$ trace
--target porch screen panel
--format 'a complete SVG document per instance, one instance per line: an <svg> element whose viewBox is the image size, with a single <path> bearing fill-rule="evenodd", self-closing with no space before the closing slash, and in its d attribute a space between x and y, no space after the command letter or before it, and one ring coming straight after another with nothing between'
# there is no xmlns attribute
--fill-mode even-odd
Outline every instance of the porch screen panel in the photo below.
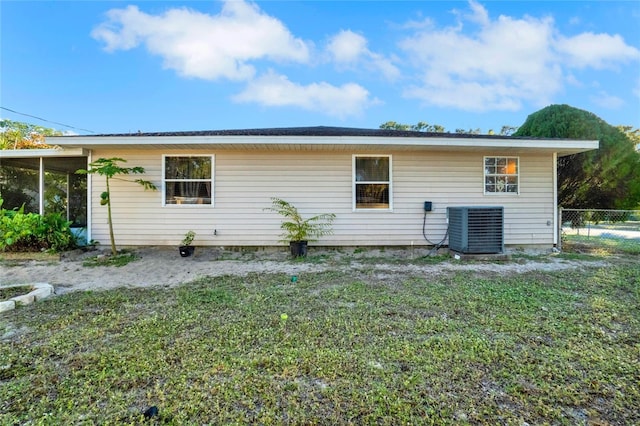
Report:
<svg viewBox="0 0 640 426"><path fill-rule="evenodd" d="M39 213L39 170L40 166L39 159L35 158L29 159L4 159L0 160L0 196L4 200L2 208L11 209L19 208L24 205L24 213Z"/></svg>
<svg viewBox="0 0 640 426"><path fill-rule="evenodd" d="M87 157L56 157L56 158L44 158L44 213L59 213L68 220L72 222L72 227L85 227L87 223L87 174L76 174L77 170L87 168Z"/></svg>
<svg viewBox="0 0 640 426"><path fill-rule="evenodd" d="M59 159L44 159L44 214L57 213L67 217L69 172L59 170L58 163Z"/></svg>

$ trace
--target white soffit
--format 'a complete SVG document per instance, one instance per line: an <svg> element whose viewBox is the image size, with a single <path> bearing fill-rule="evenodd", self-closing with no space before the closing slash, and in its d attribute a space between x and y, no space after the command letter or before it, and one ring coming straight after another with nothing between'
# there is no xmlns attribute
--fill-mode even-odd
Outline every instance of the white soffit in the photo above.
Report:
<svg viewBox="0 0 640 426"><path fill-rule="evenodd" d="M280 150L347 150L352 151L360 149L367 150L374 149L395 150L473 151L485 151L489 150L526 152L531 151L556 152L560 155L569 155L599 148L599 142L591 140L502 138L410 137L333 136L219 136L161 136L128 136L88 136L54 137L50 141L64 148L78 148L159 149L163 150L178 149Z"/></svg>

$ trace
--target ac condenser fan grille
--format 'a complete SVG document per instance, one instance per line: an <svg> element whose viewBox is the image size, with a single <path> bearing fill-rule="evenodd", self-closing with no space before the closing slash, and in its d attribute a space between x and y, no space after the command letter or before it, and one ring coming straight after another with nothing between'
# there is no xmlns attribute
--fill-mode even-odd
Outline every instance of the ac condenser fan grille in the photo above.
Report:
<svg viewBox="0 0 640 426"><path fill-rule="evenodd" d="M504 238L503 207L448 207L449 223L449 248L454 251L471 254L487 254L502 253L504 250Z"/></svg>

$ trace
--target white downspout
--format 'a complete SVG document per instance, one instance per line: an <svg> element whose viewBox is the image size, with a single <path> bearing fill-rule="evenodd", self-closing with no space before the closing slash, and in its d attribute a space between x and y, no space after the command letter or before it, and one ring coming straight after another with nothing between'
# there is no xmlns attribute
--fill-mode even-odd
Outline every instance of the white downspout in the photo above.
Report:
<svg viewBox="0 0 640 426"><path fill-rule="evenodd" d="M88 244L92 239L92 174L88 172L87 177L87 230L86 237ZM87 158L87 168L89 167L88 164L92 163L92 152L93 151L89 150Z"/></svg>
<svg viewBox="0 0 640 426"><path fill-rule="evenodd" d="M558 247L558 234L559 220L560 220L558 212L558 196L557 185L558 181L557 170L557 152L554 152L553 155L553 218L554 216L553 225L553 243L555 247Z"/></svg>

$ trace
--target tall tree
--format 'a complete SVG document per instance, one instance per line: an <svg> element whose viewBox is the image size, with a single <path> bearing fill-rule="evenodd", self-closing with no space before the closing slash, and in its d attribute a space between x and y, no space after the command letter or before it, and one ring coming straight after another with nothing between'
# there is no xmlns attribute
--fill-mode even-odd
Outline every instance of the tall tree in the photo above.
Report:
<svg viewBox="0 0 640 426"><path fill-rule="evenodd" d="M600 149L559 158L558 163L558 201L561 206L567 208L599 208L606 209L617 208L624 209L637 207L640 200L640 153L636 151L633 141L620 129L610 125L592 113L566 105L552 105L530 115L514 136L520 136L596 140L600 141Z"/></svg>
<svg viewBox="0 0 640 426"><path fill-rule="evenodd" d="M119 158L100 158L89 164L90 168L77 170L76 173L81 174L97 174L105 177L106 183L106 190L100 194L101 199L100 204L108 207L108 222L110 235L111 249L112 255L117 255L112 218L111 199L110 180L115 178L119 175L142 174L146 171L141 167L123 167L118 163L126 162L126 160ZM137 179L133 181L143 186L145 190L149 189L154 190L158 189L152 182L141 179ZM128 181L129 180L120 178L122 180Z"/></svg>
<svg viewBox="0 0 640 426"><path fill-rule="evenodd" d="M15 149L26 149L49 148L45 143L45 136L61 136L63 133L57 130L23 122L14 121L3 118L0 122L0 149L4 150Z"/></svg>

